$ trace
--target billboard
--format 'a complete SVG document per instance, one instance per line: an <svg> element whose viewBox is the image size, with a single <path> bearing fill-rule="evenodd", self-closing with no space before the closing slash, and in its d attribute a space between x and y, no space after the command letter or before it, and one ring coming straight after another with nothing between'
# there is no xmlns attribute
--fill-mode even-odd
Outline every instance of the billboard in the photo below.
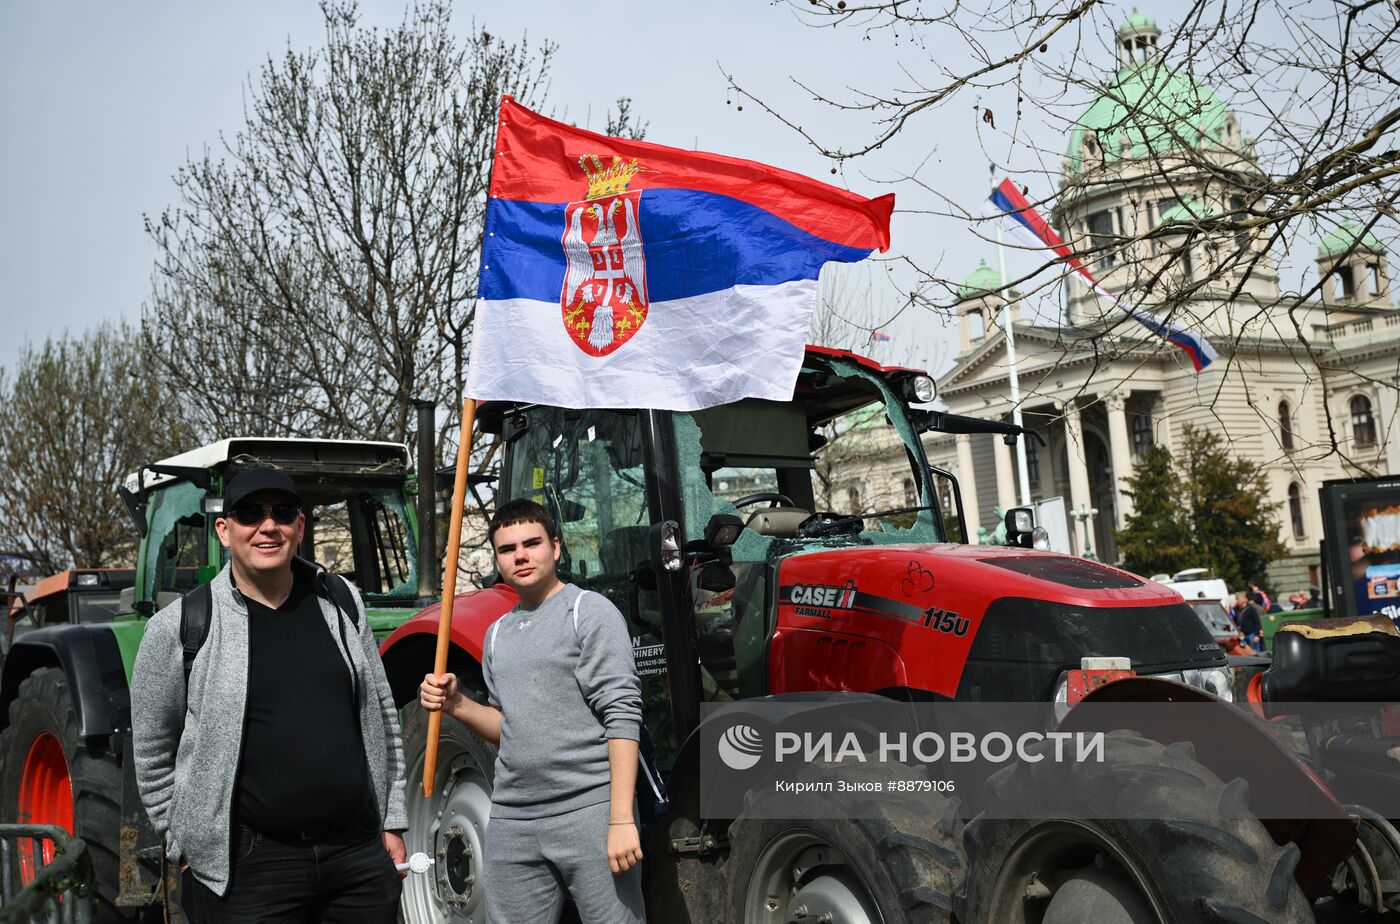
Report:
<svg viewBox="0 0 1400 924"><path fill-rule="evenodd" d="M1325 552L1328 588L1338 616L1385 615L1400 622L1400 475L1369 479L1347 479L1324 482L1319 492L1326 539Z"/></svg>

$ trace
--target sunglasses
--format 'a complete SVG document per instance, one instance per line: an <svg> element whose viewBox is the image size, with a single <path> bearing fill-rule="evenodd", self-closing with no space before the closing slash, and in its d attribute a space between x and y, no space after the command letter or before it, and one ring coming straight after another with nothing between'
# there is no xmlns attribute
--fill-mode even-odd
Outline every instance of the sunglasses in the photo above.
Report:
<svg viewBox="0 0 1400 924"><path fill-rule="evenodd" d="M300 507L294 503L280 502L271 504L253 503L241 503L232 508L229 515L242 526L259 526L270 515L278 525L292 525L301 513Z"/></svg>

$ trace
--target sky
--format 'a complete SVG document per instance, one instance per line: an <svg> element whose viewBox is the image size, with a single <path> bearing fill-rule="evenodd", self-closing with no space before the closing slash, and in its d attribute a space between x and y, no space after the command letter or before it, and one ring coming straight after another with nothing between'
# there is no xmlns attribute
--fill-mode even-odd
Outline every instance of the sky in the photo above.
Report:
<svg viewBox="0 0 1400 924"><path fill-rule="evenodd" d="M13 365L22 346L109 320L137 322L148 294L155 251L142 222L178 202L172 176L182 164L240 128L246 89L267 56L322 46L325 27L313 0L75 2L71 0L11 0L0 5L0 274L0 366ZM887 360L946 368L957 336L940 316L897 308L912 279L906 259L958 280L995 252L961 223L924 214L944 197L975 214L991 186L977 110L979 91L910 123L894 144L831 175L832 164L776 119L728 91L723 71L819 136L849 143L866 136L868 122L814 102L798 82L843 98L860 87L883 88L936 77L938 66L957 66L956 49L915 49L888 32L869 37L851 28L811 28L789 2L723 0L702 4L616 2L605 5L572 2L478 3L457 0L453 26L463 34L475 23L501 36L559 43L548 99L555 117L597 129L617 96L631 97L651 141L749 158L798 171L873 196L897 192L892 253L848 274L845 290L872 303L868 318L894 338L867 351ZM404 1L367 0L360 6L364 25L393 26L403 19ZM1110 68L1112 29L1128 9L1108 6L1097 25L1103 67ZM1028 154L1002 144L1005 157L1029 168ZM1029 117L1024 128L1033 135L1047 131ZM1059 139L1040 138L1052 150Z"/></svg>

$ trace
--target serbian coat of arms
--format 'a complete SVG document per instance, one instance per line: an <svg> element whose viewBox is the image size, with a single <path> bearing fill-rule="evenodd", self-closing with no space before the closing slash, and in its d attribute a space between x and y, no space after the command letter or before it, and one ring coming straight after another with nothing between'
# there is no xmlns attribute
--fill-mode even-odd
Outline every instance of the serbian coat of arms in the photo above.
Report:
<svg viewBox="0 0 1400 924"><path fill-rule="evenodd" d="M627 190L632 179L645 168L617 157L606 168L595 154L578 159L587 180L586 198L566 205L563 244L567 267L561 298L564 326L575 343L588 355L606 356L626 343L644 325L648 310L644 252L639 223L642 190Z"/></svg>

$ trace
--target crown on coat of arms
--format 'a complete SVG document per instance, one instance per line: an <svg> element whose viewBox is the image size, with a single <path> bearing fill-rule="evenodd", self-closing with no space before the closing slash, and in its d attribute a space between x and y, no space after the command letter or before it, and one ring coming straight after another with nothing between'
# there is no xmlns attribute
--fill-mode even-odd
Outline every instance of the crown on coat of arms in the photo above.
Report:
<svg viewBox="0 0 1400 924"><path fill-rule="evenodd" d="M624 162L620 157L614 156L610 166L604 167L597 155L585 155L579 158L579 162L588 181L586 199L591 200L619 194L626 192L628 185L637 174L645 170L634 157L630 162ZM590 159L592 163L591 169L589 163Z"/></svg>

